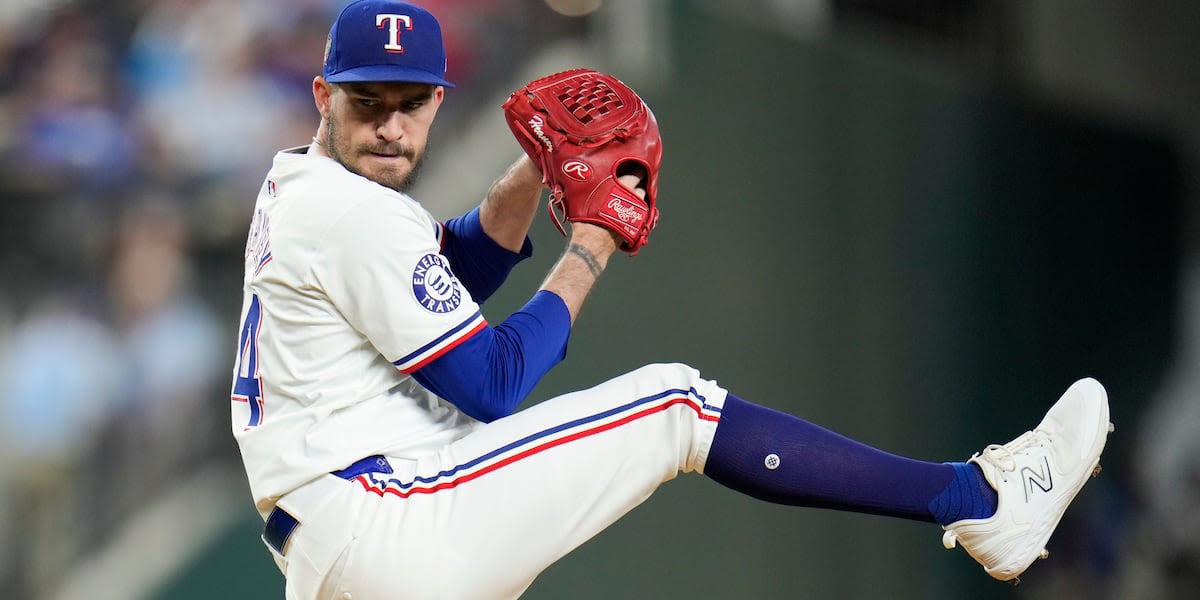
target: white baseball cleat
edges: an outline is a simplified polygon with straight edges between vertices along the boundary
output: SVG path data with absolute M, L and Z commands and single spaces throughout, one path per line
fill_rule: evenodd
M 1014 582 L 1036 559 L 1048 556 L 1045 546 L 1068 506 L 1089 478 L 1099 473 L 1099 459 L 1112 425 L 1109 421 L 1109 409 L 1106 391 L 1096 379 L 1084 378 L 1070 386 L 1037 427 L 1005 445 L 991 445 L 967 461 L 977 464 L 998 495 L 998 506 L 994 515 L 985 519 L 965 519 L 944 526 L 943 544 L 949 550 L 958 542 L 995 579 Z

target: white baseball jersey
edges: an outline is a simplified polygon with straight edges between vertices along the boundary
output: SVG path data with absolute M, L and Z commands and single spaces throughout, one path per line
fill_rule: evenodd
M 241 450 L 256 504 L 266 514 L 279 496 L 316 477 L 376 453 L 402 454 L 408 449 L 443 443 L 477 423 L 405 375 L 486 324 L 477 306 L 439 253 L 440 223 L 411 198 L 352 173 L 330 158 L 306 154 L 302 148 L 279 152 L 258 197 L 246 251 L 240 347 L 232 397 L 233 429 Z
M 247 245 L 240 350 L 234 373 L 232 419 L 255 501 L 266 522 L 263 539 L 286 578 L 287 600 L 330 598 L 432 598 L 509 599 L 518 597 L 546 567 L 642 502 L 666 479 L 703 468 L 727 392 L 686 365 L 653 365 L 484 424 L 428 391 L 409 375 L 488 325 L 439 250 L 443 227 L 411 198 L 352 174 L 334 160 L 293 150 L 279 153 L 260 192 Z

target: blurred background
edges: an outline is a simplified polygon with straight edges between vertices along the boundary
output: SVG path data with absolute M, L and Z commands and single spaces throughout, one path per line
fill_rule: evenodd
M 413 195 L 441 218 L 464 212 L 518 153 L 497 108 L 512 88 L 552 71 L 581 65 L 613 72 L 643 93 L 659 119 L 666 145 L 658 230 L 637 260 L 616 259 L 575 330 L 568 359 L 539 386 L 528 403 L 590 385 L 652 361 L 685 361 L 742 395 L 888 450 L 928 460 L 959 460 L 1027 430 L 1074 379 L 1093 375 L 1108 386 L 1116 429 L 1105 454 L 1103 475 L 1089 483 L 1050 543 L 1051 560 L 1034 565 L 1016 588 L 989 580 L 965 554 L 941 549 L 939 529 L 925 524 L 756 503 L 691 474 L 667 484 L 644 506 L 546 571 L 527 598 L 1187 598 L 1200 588 L 1200 177 L 1200 4 L 1184 1 L 742 0 L 427 0 L 446 28 L 452 89 L 433 130 L 428 164 Z M 260 529 L 230 431 L 227 398 L 241 295 L 241 259 L 253 201 L 275 150 L 308 143 L 318 120 L 310 95 L 329 24 L 344 0 L 8 0 L 0 8 L 0 597 L 101 599 L 282 598 L 283 581 L 259 539 Z M 524 303 L 560 250 L 559 235 L 540 216 L 532 234 L 538 251 L 484 309 L 495 323 Z

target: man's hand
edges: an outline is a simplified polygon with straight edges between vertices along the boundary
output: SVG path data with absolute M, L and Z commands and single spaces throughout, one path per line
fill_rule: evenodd
M 512 94 L 503 105 L 506 121 L 526 153 L 539 168 L 551 192 L 548 208 L 555 225 L 566 236 L 565 222 L 586 222 L 611 229 L 623 239 L 620 249 L 634 255 L 645 244 L 658 219 L 656 200 L 658 175 L 662 157 L 662 142 L 655 117 L 643 100 L 631 89 L 615 77 L 587 69 L 573 69 L 536 80 Z M 617 182 L 619 176 L 639 171 L 644 179 L 644 193 L 638 197 Z

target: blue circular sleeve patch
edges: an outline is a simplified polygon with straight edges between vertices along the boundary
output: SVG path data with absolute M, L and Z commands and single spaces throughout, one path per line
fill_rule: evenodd
M 414 269 L 412 286 L 415 298 L 422 307 L 434 313 L 448 313 L 460 306 L 462 299 L 462 290 L 447 261 L 442 255 L 429 253 L 422 257 L 417 263 Z

